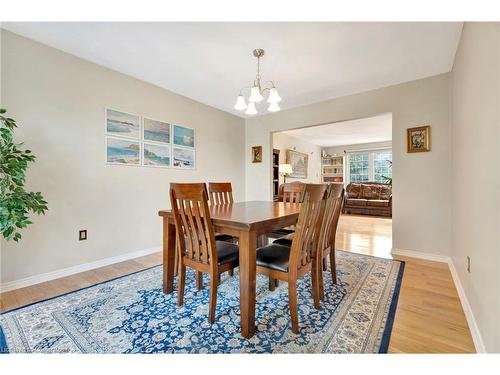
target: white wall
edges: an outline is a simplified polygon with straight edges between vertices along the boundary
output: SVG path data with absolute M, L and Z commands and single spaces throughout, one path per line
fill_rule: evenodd
M 286 163 L 286 149 L 293 149 L 296 151 L 308 154 L 308 171 L 306 179 L 302 179 L 287 177 L 287 182 L 298 181 L 306 183 L 321 183 L 321 147 L 313 144 L 304 140 L 293 137 L 282 132 L 273 133 L 273 149 L 280 149 L 280 159 L 279 163 L 282 164 Z M 279 176 L 279 183 L 283 184 L 283 177 Z
M 500 242 L 499 238 L 500 228 L 500 120 L 499 116 L 500 100 L 500 24 L 474 23 L 465 23 L 452 73 L 453 81 L 452 130 L 452 259 L 460 280 L 472 309 L 487 351 L 492 352 L 500 352 Z M 467 273 L 467 256 L 471 257 L 471 272 Z
M 253 145 L 263 145 L 263 163 L 249 163 L 249 154 L 247 155 L 246 172 L 246 187 L 247 199 L 252 200 L 258 199 L 271 200 L 270 172 L 272 151 L 271 132 L 359 118 L 369 117 L 384 113 L 392 113 L 393 171 L 394 182 L 393 191 L 394 208 L 393 215 L 393 247 L 397 249 L 410 250 L 442 255 L 450 255 L 450 200 L 450 107 L 450 78 L 449 73 L 437 76 L 363 93 L 334 99 L 247 120 L 246 125 L 246 139 L 247 149 Z M 432 143 L 432 152 L 413 154 L 406 153 L 406 128 L 425 124 L 431 125 Z
M 16 131 L 18 140 L 26 143 L 37 157 L 37 162 L 28 170 L 27 189 L 43 192 L 50 208 L 45 216 L 34 217 L 34 224 L 22 232 L 23 238 L 19 244 L 9 242 L 2 245 L 2 283 L 152 247 L 160 246 L 162 241 L 161 222 L 157 211 L 169 207 L 168 190 L 170 181 L 232 181 L 236 200 L 243 200 L 245 196 L 244 148 L 244 120 L 221 111 L 16 35 L 4 30 L 2 36 L 2 95 L 5 106 L 21 127 Z M 124 166 L 113 166 L 104 164 L 104 110 L 106 106 L 163 120 L 187 125 L 196 129 L 197 142 L 196 171 Z M 78 231 L 81 227 L 88 229 L 88 240 L 78 242 Z
M 375 142 L 359 144 L 328 147 L 323 148 L 328 154 L 333 155 L 340 155 L 344 154 L 344 151 L 368 150 L 372 150 L 388 148 L 392 148 L 392 141 L 387 141 L 385 142 Z

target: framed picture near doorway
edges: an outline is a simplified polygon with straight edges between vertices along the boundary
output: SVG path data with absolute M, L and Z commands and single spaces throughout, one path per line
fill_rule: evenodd
M 307 178 L 308 160 L 308 155 L 304 153 L 298 152 L 294 150 L 288 149 L 286 152 L 286 164 L 291 164 L 293 173 L 287 176 L 289 177 L 305 179 Z
M 422 152 L 426 152 L 430 151 L 430 126 L 426 126 L 416 127 L 407 129 L 407 152 L 410 153 Z

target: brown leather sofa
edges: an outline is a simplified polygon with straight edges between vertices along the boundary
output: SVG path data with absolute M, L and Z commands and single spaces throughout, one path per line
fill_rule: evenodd
M 345 213 L 361 214 L 392 217 L 392 187 L 386 184 L 373 182 L 368 182 L 364 183 L 350 183 L 346 188 L 343 211 Z

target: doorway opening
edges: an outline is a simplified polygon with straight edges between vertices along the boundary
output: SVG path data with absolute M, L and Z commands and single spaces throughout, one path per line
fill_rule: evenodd
M 272 191 L 274 200 L 279 202 L 284 183 L 302 182 L 307 183 L 331 183 L 342 184 L 345 190 L 344 208 L 337 231 L 337 249 L 391 258 L 392 240 L 392 213 L 393 209 L 392 190 L 393 185 L 392 166 L 393 159 L 392 144 L 392 113 L 386 113 L 370 117 L 311 126 L 272 133 Z

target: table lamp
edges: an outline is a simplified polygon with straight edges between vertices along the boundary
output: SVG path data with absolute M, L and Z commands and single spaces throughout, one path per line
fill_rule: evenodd
M 289 164 L 279 164 L 279 171 L 280 175 L 282 175 L 284 179 L 284 183 L 286 183 L 286 177 L 292 174 L 293 172 L 292 166 Z

